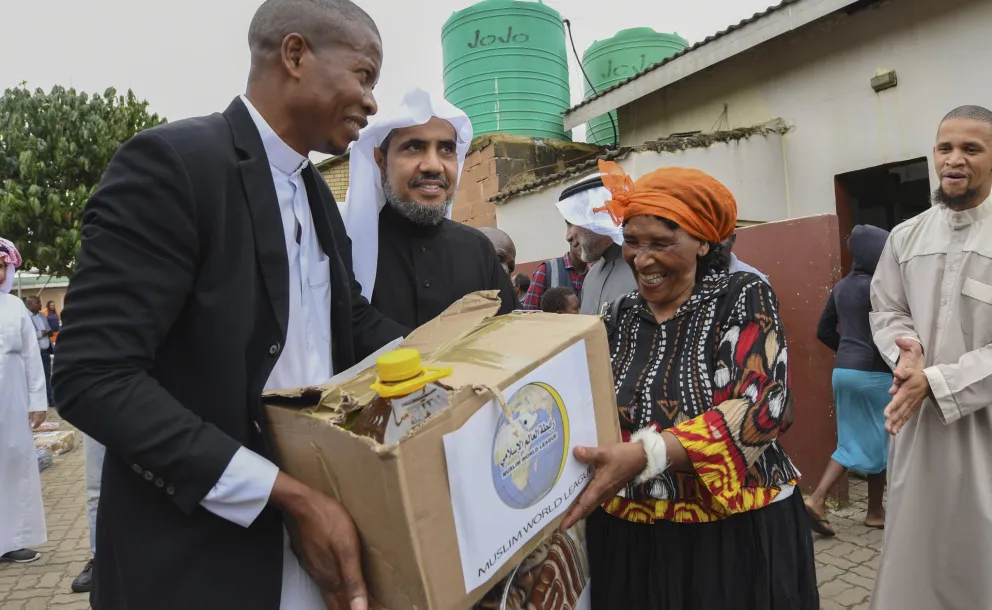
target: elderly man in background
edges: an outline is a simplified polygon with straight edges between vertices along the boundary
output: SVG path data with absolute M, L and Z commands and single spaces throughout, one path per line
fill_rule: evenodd
M 504 231 L 495 227 L 479 227 L 479 231 L 489 239 L 493 246 L 496 252 L 501 265 L 506 273 L 512 279 L 515 269 L 516 249 L 515 244 L 510 236 Z M 514 285 L 516 295 L 516 285 Z
M 399 108 L 365 128 L 351 151 L 349 189 L 341 212 L 351 241 L 355 274 L 364 295 L 384 316 L 413 329 L 440 315 L 451 304 L 470 293 L 482 290 L 500 290 L 501 314 L 518 308 L 514 288 L 489 239 L 476 229 L 450 220 L 451 207 L 464 161 L 473 134 L 468 116 L 444 100 L 432 98 L 427 92 L 417 89 L 408 92 Z
M 970 610 L 992 607 L 992 347 L 992 145 L 992 111 L 976 106 L 964 106 L 951 111 L 939 125 L 934 152 L 934 166 L 940 180 L 932 208 L 894 228 L 888 240 L 871 283 L 873 337 L 879 351 L 894 370 L 893 398 L 885 410 L 886 428 L 892 435 L 889 465 L 889 496 L 883 554 L 870 607 L 877 610 Z
M 608 214 L 595 213 L 596 209 L 602 208 L 612 195 L 603 185 L 602 179 L 598 175 L 580 181 L 562 191 L 557 207 L 568 224 L 566 239 L 571 247 L 577 247 L 581 258 L 589 267 L 582 282 L 580 314 L 603 314 L 609 304 L 620 297 L 636 290 L 636 281 L 628 265 L 623 261 L 621 245 L 623 241 L 622 230 L 613 224 Z

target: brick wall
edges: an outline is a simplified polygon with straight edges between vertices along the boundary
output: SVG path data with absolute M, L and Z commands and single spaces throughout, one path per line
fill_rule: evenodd
M 344 201 L 347 191 L 349 180 L 349 159 L 346 157 L 339 157 L 321 163 L 318 167 L 323 178 L 330 188 L 336 200 L 340 203 Z
M 496 208 L 488 199 L 506 187 L 525 183 L 563 170 L 576 159 L 587 158 L 599 150 L 595 145 L 500 134 L 490 134 L 474 139 L 467 156 L 452 211 L 453 220 L 477 227 L 484 226 L 496 226 Z

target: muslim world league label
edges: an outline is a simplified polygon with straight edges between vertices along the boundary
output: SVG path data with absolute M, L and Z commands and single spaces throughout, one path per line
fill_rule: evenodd
M 493 441 L 492 479 L 498 496 L 508 506 L 515 509 L 526 509 L 536 504 L 548 494 L 560 478 L 568 446 L 568 417 L 559 393 L 552 386 L 542 383 L 531 383 L 518 390 L 508 402 L 511 420 L 504 414 L 499 423 Z
M 461 565 L 466 591 L 472 591 L 488 584 L 516 553 L 521 551 L 569 508 L 592 478 L 589 469 L 573 457 L 575 446 L 598 446 L 585 342 L 578 341 L 503 390 L 507 403 L 506 414 L 495 399 L 484 405 L 457 430 L 443 437 L 449 484 Z

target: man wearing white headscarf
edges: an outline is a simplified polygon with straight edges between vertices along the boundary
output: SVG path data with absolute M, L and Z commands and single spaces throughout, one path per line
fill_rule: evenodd
M 363 294 L 384 316 L 410 328 L 427 323 L 464 295 L 481 290 L 500 290 L 502 314 L 519 307 L 510 277 L 504 272 L 492 243 L 478 230 L 450 220 L 451 207 L 472 134 L 471 124 L 467 116 L 442 98 L 436 98 L 421 89 L 409 91 L 398 109 L 384 115 L 364 130 L 351 150 L 349 187 L 345 203 L 340 210 L 352 244 L 353 268 Z
M 613 197 L 604 186 L 601 178 L 597 175 L 590 178 L 585 178 L 563 190 L 557 205 L 559 211 L 568 224 L 566 239 L 571 246 L 577 245 L 582 260 L 590 265 L 582 284 L 580 314 L 602 314 L 611 302 L 638 289 L 632 272 L 622 257 L 622 227 L 615 226 L 608 214 L 594 213 L 595 209 L 603 206 Z
M 44 544 L 47 539 L 37 455 L 31 430 L 45 421 L 48 407 L 45 376 L 35 327 L 22 301 L 9 293 L 13 283 L 15 269 L 21 262 L 21 257 L 12 243 L 0 237 L 0 397 L 0 515 L 0 562 L 28 563 L 41 557 L 40 553 L 26 547 Z

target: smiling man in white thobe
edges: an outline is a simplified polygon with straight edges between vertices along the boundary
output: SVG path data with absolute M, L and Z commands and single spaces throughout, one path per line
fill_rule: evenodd
M 951 111 L 940 124 L 933 160 L 941 184 L 934 195 L 935 207 L 897 226 L 891 233 L 872 282 L 872 322 L 875 344 L 895 371 L 894 397 L 886 409 L 886 427 L 893 436 L 889 462 L 889 498 L 883 554 L 871 606 L 873 610 L 972 610 L 992 608 L 992 347 L 992 145 L 992 111 L 976 106 L 964 106 Z

